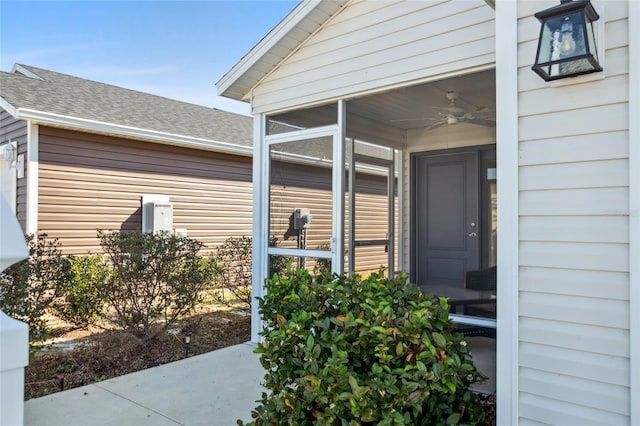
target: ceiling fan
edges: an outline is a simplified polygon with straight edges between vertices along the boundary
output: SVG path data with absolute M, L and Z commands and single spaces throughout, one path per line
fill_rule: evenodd
M 390 120 L 391 122 L 414 121 L 434 121 L 434 123 L 427 127 L 427 130 L 431 130 L 446 124 L 451 125 L 459 123 L 467 123 L 490 127 L 495 127 L 495 121 L 483 118 L 479 118 L 480 115 L 493 112 L 493 110 L 486 108 L 481 108 L 469 113 L 463 108 L 455 104 L 459 96 L 457 91 L 448 91 L 446 95 L 449 102 L 449 107 L 432 107 L 443 111 L 438 111 L 439 118 L 426 117 L 418 118 Z

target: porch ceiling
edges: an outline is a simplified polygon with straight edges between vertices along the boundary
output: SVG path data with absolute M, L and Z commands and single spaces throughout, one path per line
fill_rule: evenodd
M 407 137 L 411 136 L 412 140 L 409 144 L 420 143 L 431 135 L 435 135 L 467 139 L 471 135 L 484 135 L 493 140 L 490 136 L 495 133 L 495 119 L 496 97 L 495 70 L 489 70 L 456 76 L 435 81 L 410 85 L 360 97 L 356 96 L 349 98 L 347 104 L 347 136 L 387 146 L 400 147 L 407 144 Z M 320 126 L 335 123 L 336 115 L 336 104 L 332 102 L 323 106 L 295 110 L 271 116 L 275 122 L 285 123 L 303 128 Z M 448 92 L 458 92 L 455 104 L 457 115 L 472 113 L 478 120 L 473 123 L 462 120 L 455 124 L 448 124 L 446 118 L 452 111 Z M 415 139 L 417 133 L 420 137 Z
M 458 95 L 455 104 L 466 112 L 486 111 L 476 114 L 480 118 L 495 121 L 495 70 L 488 70 L 482 72 L 462 75 L 437 81 L 404 87 L 365 97 L 349 100 L 347 111 L 351 114 L 355 114 L 384 124 L 402 129 L 409 129 L 429 127 L 442 117 L 439 113 L 446 113 L 450 102 L 447 96 L 447 92 L 456 91 Z M 464 122 L 463 126 L 475 126 Z

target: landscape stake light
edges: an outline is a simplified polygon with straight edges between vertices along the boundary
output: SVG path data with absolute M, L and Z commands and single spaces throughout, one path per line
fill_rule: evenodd
M 539 12 L 534 15 L 541 23 L 541 27 L 535 63 L 531 68 L 546 81 L 554 80 L 602 71 L 603 69 L 599 63 L 593 22 L 600 18 L 589 0 L 561 0 L 561 4 Z
M 192 335 L 192 332 L 188 331 L 186 332 L 184 332 L 184 357 L 187 358 L 189 353 L 189 348 Z

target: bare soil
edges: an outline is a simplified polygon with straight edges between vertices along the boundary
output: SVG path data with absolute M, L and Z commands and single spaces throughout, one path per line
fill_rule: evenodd
M 163 332 L 158 337 L 145 341 L 121 330 L 96 328 L 90 330 L 73 328 L 59 321 L 54 321 L 50 328 L 54 338 L 32 351 L 30 362 L 25 372 L 25 399 L 36 398 L 60 391 L 93 383 L 152 367 L 183 359 L 185 354 L 184 332 L 192 332 L 191 342 L 188 346 L 188 356 L 197 355 L 250 340 L 250 316 L 241 311 L 230 310 L 223 306 L 212 307 L 202 309 Z

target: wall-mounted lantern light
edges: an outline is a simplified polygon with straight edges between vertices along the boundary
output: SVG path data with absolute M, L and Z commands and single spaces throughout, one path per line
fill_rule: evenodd
M 534 14 L 541 23 L 541 27 L 535 64 L 531 68 L 546 81 L 550 81 L 575 76 L 602 71 L 602 67 L 599 63 L 593 22 L 600 18 L 589 0 L 561 0 L 561 4 Z

